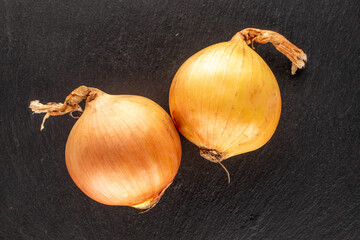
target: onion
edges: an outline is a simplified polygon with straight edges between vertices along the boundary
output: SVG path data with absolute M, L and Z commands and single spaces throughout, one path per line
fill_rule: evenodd
M 142 209 L 147 209 L 152 207 L 159 201 L 165 190 L 172 182 L 179 168 L 181 157 L 181 145 L 178 133 L 170 117 L 159 105 L 144 97 L 127 95 L 109 95 L 95 88 L 81 86 L 72 92 L 66 99 L 64 104 L 58 103 L 49 103 L 44 105 L 36 101 L 31 101 L 30 108 L 37 113 L 46 112 L 41 128 L 42 130 L 45 119 L 52 115 L 60 115 L 82 110 L 78 103 L 86 99 L 85 109 L 81 116 L 72 129 L 67 141 L 65 155 L 67 168 L 71 177 L 77 186 L 87 195 L 94 200 L 107 205 L 114 205 L 129 206 Z
M 292 44 L 281 35 L 271 31 L 249 28 L 237 33 L 230 41 L 216 44 L 202 50 L 191 57 L 180 67 L 175 76 L 172 83 L 169 96 L 170 113 L 178 130 L 190 141 L 199 147 L 201 156 L 211 161 L 218 163 L 230 157 L 257 149 L 264 145 L 272 137 L 278 124 L 281 110 L 281 99 L 278 84 L 271 70 L 259 55 L 247 45 L 254 42 L 263 43 L 271 42 L 278 50 L 286 55 L 292 62 L 292 75 L 299 68 L 304 68 L 307 58 L 305 53 Z

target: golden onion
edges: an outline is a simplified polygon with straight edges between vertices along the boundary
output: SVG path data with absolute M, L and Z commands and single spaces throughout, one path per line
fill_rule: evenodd
M 230 41 L 216 44 L 204 49 L 187 59 L 177 72 L 174 78 L 170 89 L 169 98 L 170 112 L 177 128 L 186 138 L 200 148 L 200 154 L 208 160 L 219 163 L 230 157 L 257 149 L 264 145 L 272 137 L 278 124 L 281 110 L 281 99 L 278 85 L 275 76 L 262 58 L 247 45 L 254 42 L 262 43 L 271 42 L 276 48 L 287 56 L 292 62 L 292 75 L 299 68 L 303 68 L 307 59 L 306 54 L 288 41 L 280 34 L 270 31 L 248 28 L 236 34 Z
M 165 190 L 172 182 L 179 168 L 181 157 L 181 146 L 178 133 L 170 117 L 159 105 L 144 97 L 125 95 L 109 95 L 97 89 L 81 86 L 72 92 L 66 99 L 64 104 L 58 103 L 49 103 L 44 105 L 36 101 L 31 101 L 30 108 L 37 113 L 46 113 L 41 129 L 42 129 L 45 119 L 52 115 L 60 115 L 77 111 L 82 111 L 78 103 L 86 98 L 85 110 L 72 129 L 68 138 L 65 151 L 66 165 L 70 175 L 77 186 L 87 195 L 94 200 L 104 204 L 113 205 L 130 206 L 142 209 L 152 208 L 160 199 Z

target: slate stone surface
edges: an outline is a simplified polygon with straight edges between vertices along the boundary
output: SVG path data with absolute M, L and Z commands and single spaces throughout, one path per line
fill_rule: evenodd
M 0 133 L 0 185 L 0 239 L 232 239 L 359 239 L 360 227 L 360 56 L 360 4 L 357 0 L 315 1 L 305 0 L 281 1 L 247 0 L 149 1 L 125 0 L 121 1 L 91 0 L 74 1 L 36 0 L 5 0 L 0 2 L 0 94 L 1 98 Z M 86 197 L 70 179 L 64 162 L 64 150 L 67 136 L 76 120 L 66 116 L 48 119 L 44 132 L 39 131 L 42 116 L 32 114 L 28 108 L 30 100 L 39 99 L 43 102 L 61 101 L 74 89 L 82 84 L 99 88 L 111 94 L 134 94 L 144 96 L 156 101 L 168 112 L 168 92 L 172 78 L 182 63 L 194 53 L 212 44 L 228 40 L 238 31 L 247 27 L 254 27 L 273 30 L 282 34 L 308 54 L 309 61 L 307 67 L 294 76 L 290 76 L 290 62 L 269 44 L 263 45 L 255 44 L 256 50 L 268 64 L 277 78 L 281 90 L 283 103 L 280 123 L 273 138 L 259 150 L 231 158 L 224 162 L 232 177 L 232 182 L 228 185 L 225 173 L 220 166 L 202 159 L 194 145 L 182 138 L 183 154 L 181 166 L 173 183 L 157 206 L 144 215 L 132 208 L 101 205 Z

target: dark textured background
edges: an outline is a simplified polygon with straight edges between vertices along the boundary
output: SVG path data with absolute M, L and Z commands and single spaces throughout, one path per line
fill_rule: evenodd
M 360 5 L 358 1 L 306 1 L 302 0 L 284 1 L 247 0 L 175 1 L 117 1 L 95 0 L 72 1 L 38 0 L 1 0 L 0 5 L 1 115 L 0 146 L 1 152 L 0 239 L 359 239 L 360 228 L 360 89 L 359 69 L 360 63 L 359 28 Z M 64 159 L 64 150 L 67 137 L 75 120 L 68 116 L 49 118 L 44 132 L 39 131 L 42 115 L 32 115 L 28 107 L 30 100 L 39 99 L 43 102 L 62 101 L 73 89 L 83 84 L 99 88 L 111 94 L 131 94 L 142 95 L 155 101 L 168 111 L 168 92 L 172 78 L 179 67 L 188 57 L 205 47 L 215 43 L 228 40 L 238 31 L 248 26 L 279 31 L 308 54 L 309 64 L 295 76 L 290 76 L 290 62 L 270 45 L 255 45 L 257 51 L 270 66 L 278 80 L 282 94 L 283 105 L 281 119 L 275 135 L 262 149 L 235 157 L 224 162 L 232 176 L 232 184 L 227 184 L 225 173 L 220 167 L 201 158 L 196 147 L 182 137 L 183 153 L 181 166 L 175 180 L 158 205 L 147 214 L 138 214 L 137 210 L 126 207 L 106 206 L 89 199 L 77 188 L 68 175 Z

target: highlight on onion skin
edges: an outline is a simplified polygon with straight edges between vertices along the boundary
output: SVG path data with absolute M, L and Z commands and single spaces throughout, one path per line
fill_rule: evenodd
M 183 136 L 200 148 L 200 154 L 208 160 L 218 163 L 230 157 L 258 149 L 270 140 L 276 129 L 279 121 L 281 110 L 281 99 L 279 87 L 274 75 L 263 59 L 252 49 L 248 45 L 254 42 L 263 43 L 271 42 L 278 50 L 286 55 L 292 62 L 292 75 L 298 69 L 305 68 L 306 54 L 281 35 L 275 32 L 264 30 L 249 28 L 238 33 L 229 41 L 212 45 L 200 51 L 185 61 L 176 73 L 171 86 L 169 96 L 170 112 L 176 126 Z
M 46 113 L 44 120 L 50 116 L 63 114 L 82 110 L 78 103 L 86 98 L 85 109 L 71 131 L 67 140 L 65 154 L 67 168 L 71 177 L 77 186 L 88 196 L 94 200 L 104 204 L 111 205 L 129 206 L 141 209 L 149 209 L 156 205 L 173 180 L 179 168 L 181 157 L 181 145 L 178 133 L 169 115 L 156 103 L 144 97 L 128 95 L 109 95 L 97 89 L 81 86 L 72 92 L 66 99 L 64 104 L 58 103 L 49 103 L 44 105 L 36 101 L 31 101 L 30 108 L 37 113 Z

